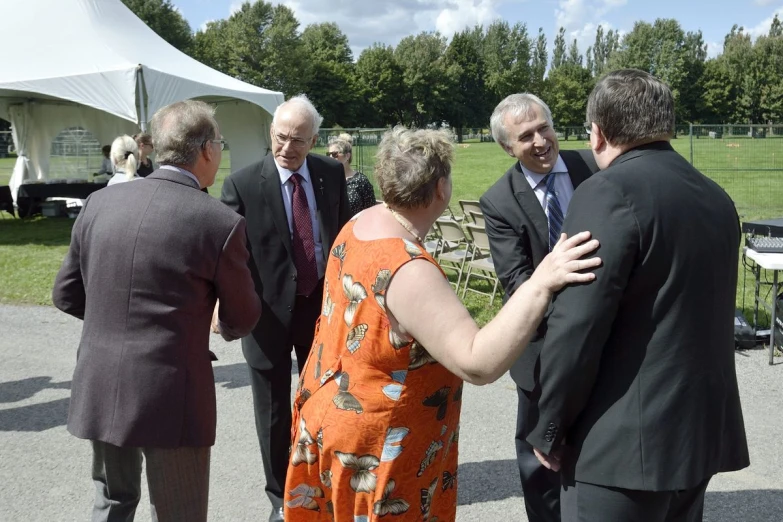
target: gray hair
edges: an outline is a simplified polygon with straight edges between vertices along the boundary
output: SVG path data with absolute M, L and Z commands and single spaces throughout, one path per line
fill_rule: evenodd
M 274 126 L 277 120 L 278 116 L 282 109 L 286 108 L 286 109 L 290 108 L 298 112 L 307 116 L 312 123 L 312 136 L 318 135 L 322 121 L 323 123 L 323 118 L 318 112 L 318 111 L 305 94 L 299 94 L 286 101 L 275 109 L 273 116 L 272 125 Z
M 136 175 L 138 168 L 138 162 L 139 150 L 136 141 L 131 137 L 126 135 L 116 137 L 111 146 L 110 154 L 110 158 L 115 170 L 124 172 L 128 180 L 133 179 Z
M 157 161 L 163 165 L 176 165 L 186 167 L 191 167 L 196 163 L 199 153 L 207 141 L 215 139 L 218 126 L 214 116 L 215 108 L 202 101 L 194 100 L 186 100 L 171 104 L 160 109 L 155 113 L 150 122 L 150 126 L 153 143 L 155 144 Z
M 444 130 L 414 130 L 398 126 L 384 134 L 377 151 L 374 172 L 384 201 L 393 207 L 407 209 L 427 207 L 433 200 L 438 180 L 450 176 L 453 157 L 453 147 L 450 134 Z
M 490 128 L 494 140 L 504 148 L 508 146 L 508 134 L 505 125 L 505 121 L 508 115 L 516 117 L 523 115 L 532 115 L 534 105 L 539 106 L 543 111 L 546 119 L 551 127 L 553 124 L 551 111 L 545 102 L 535 95 L 528 93 L 516 93 L 508 96 L 497 105 L 490 118 Z
M 609 73 L 599 81 L 589 96 L 587 106 L 587 122 L 597 124 L 607 141 L 615 146 L 633 144 L 671 138 L 674 134 L 675 122 L 675 111 L 673 94 L 668 86 L 660 80 L 648 73 L 637 69 L 621 69 Z

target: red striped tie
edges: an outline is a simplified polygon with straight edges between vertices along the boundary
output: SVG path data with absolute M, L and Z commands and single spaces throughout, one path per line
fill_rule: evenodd
M 292 241 L 294 262 L 297 272 L 297 295 L 309 296 L 317 286 L 318 280 L 318 274 L 315 256 L 314 237 L 310 212 L 306 194 L 302 182 L 301 174 L 295 173 L 290 178 L 294 186 L 292 199 L 293 233 Z

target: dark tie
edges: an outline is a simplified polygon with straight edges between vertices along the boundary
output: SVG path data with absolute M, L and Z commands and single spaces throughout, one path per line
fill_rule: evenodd
M 554 172 L 547 175 L 545 179 L 546 185 L 545 199 L 546 201 L 546 211 L 548 219 L 549 235 L 549 250 L 551 251 L 559 239 L 561 232 L 564 219 L 563 213 L 554 188 L 555 175 L 559 174 Z
M 297 271 L 297 295 L 309 296 L 317 286 L 318 280 L 317 266 L 315 256 L 314 238 L 310 213 L 306 194 L 302 182 L 302 178 L 298 173 L 294 173 L 290 178 L 294 186 L 292 198 L 293 231 L 292 240 L 294 264 Z

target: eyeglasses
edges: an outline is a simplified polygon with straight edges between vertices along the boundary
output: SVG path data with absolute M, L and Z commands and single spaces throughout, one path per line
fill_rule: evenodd
M 220 149 L 221 151 L 224 150 L 226 142 L 226 140 L 222 139 L 214 139 L 206 141 L 214 143 L 219 143 L 220 145 Z
M 592 125 L 590 122 L 586 122 L 583 124 L 586 133 L 588 136 L 591 135 L 592 129 Z
M 307 146 L 310 140 L 306 140 L 301 138 L 286 136 L 274 133 L 273 136 L 275 140 L 279 145 L 283 146 L 287 143 L 289 143 L 291 147 L 299 149 Z
M 333 158 L 337 158 L 340 154 L 340 152 L 334 151 L 332 152 L 328 152 L 327 155 Z

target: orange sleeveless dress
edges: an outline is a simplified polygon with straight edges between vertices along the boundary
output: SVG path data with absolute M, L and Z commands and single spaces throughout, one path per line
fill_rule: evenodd
M 372 522 L 377 520 L 408 521 L 450 521 L 456 518 L 459 421 L 463 381 L 434 360 L 415 340 L 404 340 L 392 332 L 384 304 L 387 283 L 400 267 L 416 258 L 438 264 L 419 245 L 397 237 L 362 242 L 353 235 L 354 220 L 342 229 L 330 254 L 326 272 L 323 305 L 310 355 L 302 371 L 294 405 L 291 454 L 285 488 L 285 519 L 292 521 Z

